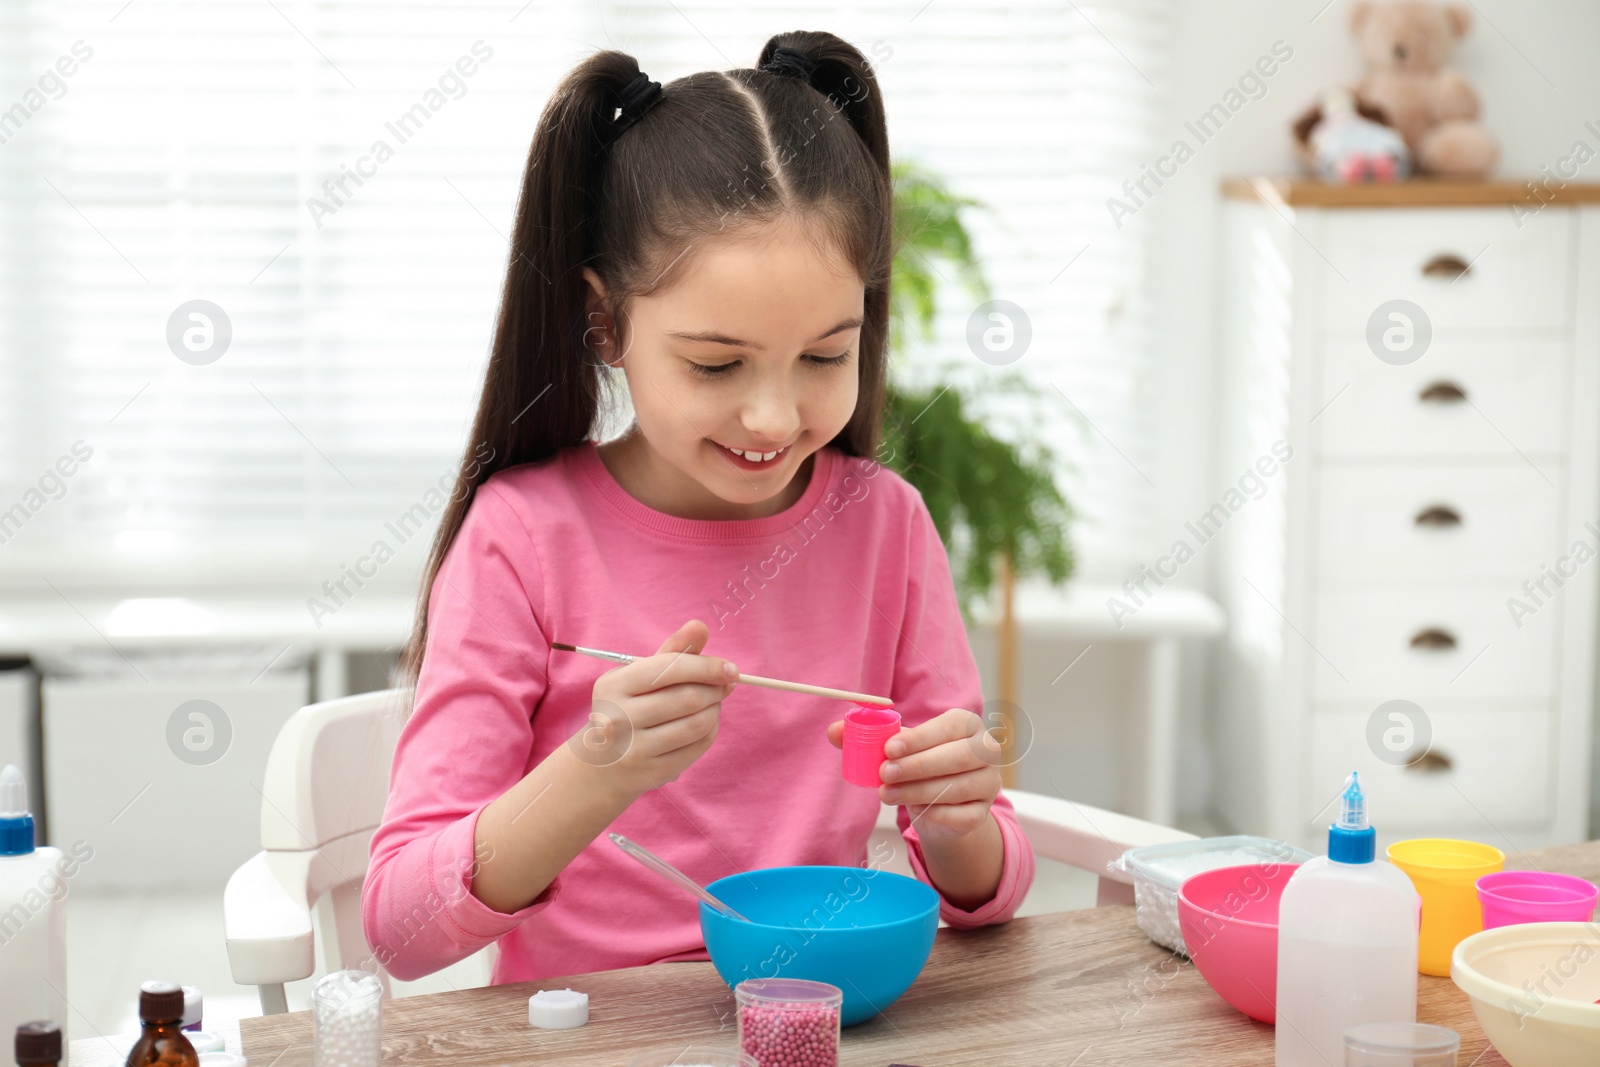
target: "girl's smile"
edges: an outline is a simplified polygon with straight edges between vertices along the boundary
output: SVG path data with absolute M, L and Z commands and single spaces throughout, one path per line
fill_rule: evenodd
M 712 441 L 735 465 L 745 469 L 766 472 L 773 470 L 780 466 L 778 461 L 788 456 L 790 450 L 788 446 L 772 450 L 750 449 L 738 449 Z

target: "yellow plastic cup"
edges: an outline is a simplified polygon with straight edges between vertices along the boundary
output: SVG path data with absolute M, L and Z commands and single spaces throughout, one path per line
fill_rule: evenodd
M 1418 972 L 1436 976 L 1449 976 L 1452 951 L 1461 940 L 1483 929 L 1481 906 L 1474 883 L 1482 875 L 1502 871 L 1505 857 L 1499 849 L 1477 842 L 1448 839 L 1412 839 L 1394 843 L 1386 849 L 1387 858 L 1410 877 L 1422 900 Z

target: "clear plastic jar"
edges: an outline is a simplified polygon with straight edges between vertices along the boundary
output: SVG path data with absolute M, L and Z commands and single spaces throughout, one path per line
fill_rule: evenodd
M 841 989 L 826 983 L 800 979 L 772 978 L 743 980 L 735 988 L 740 1048 L 761 1064 L 780 1063 L 794 1067 L 837 1067 L 843 998 Z
M 311 997 L 311 1008 L 313 1027 L 313 1060 L 316 1067 L 378 1067 L 381 1060 L 381 1008 L 382 986 L 376 976 L 365 971 L 350 969 L 325 974 L 315 985 Z

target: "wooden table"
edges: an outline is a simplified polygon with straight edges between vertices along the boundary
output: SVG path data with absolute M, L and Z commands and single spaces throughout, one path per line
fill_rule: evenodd
M 927 966 L 911 989 L 882 1015 L 843 1032 L 840 1067 L 885 1067 L 891 1063 L 927 1067 L 1160 1067 L 1203 1063 L 1271 1067 L 1274 1030 L 1237 1012 L 1215 995 L 1189 962 L 1145 940 L 1128 905 L 1027 917 L 977 931 L 940 930 Z M 579 975 L 568 978 L 398 999 L 384 1004 L 384 1063 L 390 1067 L 494 1067 L 522 1063 L 557 1063 L 569 1067 L 622 1067 L 642 1049 L 691 1042 L 737 1048 L 733 995 L 708 963 L 674 963 Z M 300 1012 L 242 1020 L 238 1036 L 251 1067 L 312 1067 L 310 1015 Z M 1449 979 L 1419 975 L 1419 1020 L 1447 1026 L 1461 1033 L 1461 1067 L 1504 1067 L 1504 1060 L 1488 1045 L 1465 997 Z M 592 1011 L 587 1026 L 567 1031 L 539 1031 L 527 1024 L 526 1000 L 535 990 L 568 987 L 589 993 Z M 1556 871 L 1600 880 L 1600 841 L 1509 856 L 1508 867 Z M 112 1067 L 119 1063 L 108 1040 L 73 1041 L 68 1067 Z

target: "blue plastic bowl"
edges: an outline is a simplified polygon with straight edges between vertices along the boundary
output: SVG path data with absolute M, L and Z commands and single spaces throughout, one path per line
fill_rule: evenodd
M 700 923 L 710 959 L 730 989 L 745 979 L 778 976 L 826 982 L 843 991 L 842 1025 L 849 1026 L 869 1019 L 893 1003 L 919 976 L 930 954 L 938 925 L 938 893 L 922 882 L 888 871 L 840 866 L 791 866 L 755 870 L 718 879 L 707 886 L 709 891 L 751 921 L 744 923 L 728 918 L 702 902 L 699 906 Z

